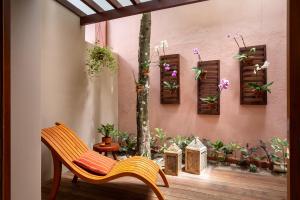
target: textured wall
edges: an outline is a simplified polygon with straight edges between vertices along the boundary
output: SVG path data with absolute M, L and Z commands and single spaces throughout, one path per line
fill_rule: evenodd
M 86 144 L 90 147 L 99 140 L 99 134 L 96 134 L 96 128 L 99 124 L 108 122 L 117 123 L 117 75 L 113 76 L 110 72 L 105 71 L 98 77 L 92 81 L 88 79 L 85 69 L 86 57 L 86 51 L 89 46 L 85 41 L 85 34 L 84 27 L 80 26 L 79 18 L 75 15 L 53 0 L 45 1 L 43 36 L 43 46 L 41 74 L 41 127 L 46 127 L 53 126 L 56 121 L 62 122 L 66 124 L 76 131 Z M 52 157 L 46 146 L 42 145 L 42 182 L 50 179 L 52 175 Z
M 286 98 L 287 88 L 286 79 L 287 75 L 286 56 L 286 46 L 287 42 L 286 33 L 286 26 L 287 4 L 286 0 L 213 0 L 205 2 L 161 11 L 153 12 L 152 17 L 152 48 L 162 40 L 168 40 L 169 44 L 168 54 L 179 53 L 181 56 L 181 105 L 161 105 L 159 94 L 159 71 L 158 67 L 152 67 L 150 75 L 151 80 L 150 111 L 150 122 L 151 128 L 160 127 L 166 130 L 169 135 L 188 135 L 192 134 L 212 139 L 220 138 L 228 141 L 253 142 L 259 139 L 268 139 L 276 135 L 286 137 L 287 127 L 287 103 Z M 125 131 L 136 133 L 135 112 L 136 97 L 132 71 L 137 72 L 138 39 L 140 15 L 110 21 L 108 27 L 108 43 L 119 55 L 120 70 L 119 77 L 119 128 Z M 268 81 L 274 80 L 273 91 L 268 97 L 268 106 L 241 106 L 239 102 L 239 63 L 232 58 L 238 51 L 234 41 L 227 38 L 227 34 L 238 32 L 243 34 L 248 45 L 254 45 L 267 44 L 267 57 L 271 64 L 268 74 Z M 199 47 L 204 60 L 221 59 L 221 78 L 228 78 L 231 82 L 231 88 L 222 94 L 220 116 L 213 116 L 197 115 L 196 109 L 197 103 L 196 96 L 197 92 L 196 83 L 193 79 L 194 75 L 190 68 L 196 64 L 196 58 L 192 53 L 193 47 Z
M 41 43 L 42 23 L 41 17 L 42 1 L 38 0 L 30 0 L 26 1 L 18 0 L 13 0 L 11 3 L 11 26 L 11 115 L 11 200 L 17 200 L 24 199 L 37 200 L 41 200 L 41 155 L 40 132 L 40 107 L 41 101 L 40 97 L 41 63 L 41 53 L 42 47 Z

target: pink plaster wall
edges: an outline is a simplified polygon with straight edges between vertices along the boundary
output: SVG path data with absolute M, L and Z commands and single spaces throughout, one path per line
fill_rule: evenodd
M 163 128 L 170 135 L 188 135 L 192 134 L 211 139 L 219 138 L 226 141 L 247 142 L 254 142 L 260 139 L 269 139 L 274 136 L 286 137 L 287 131 L 287 83 L 287 57 L 286 50 L 287 40 L 286 36 L 287 6 L 286 0 L 213 0 L 205 2 L 161 11 L 152 12 L 152 33 L 151 44 L 152 48 L 162 40 L 167 40 L 169 44 L 168 54 L 180 53 L 181 57 L 181 105 L 160 105 L 159 72 L 158 67 L 153 67 L 150 74 L 151 84 L 150 104 L 149 106 L 151 131 L 156 127 Z M 136 96 L 132 70 L 137 72 L 138 35 L 141 15 L 115 20 L 108 22 L 108 43 L 119 56 L 119 129 L 134 133 L 136 132 L 135 111 Z M 238 32 L 243 34 L 248 45 L 254 45 L 267 44 L 267 56 L 271 65 L 268 71 L 268 81 L 274 80 L 273 91 L 268 97 L 268 106 L 241 106 L 239 100 L 239 63 L 232 58 L 238 51 L 234 41 L 228 39 L 226 34 Z M 196 84 L 191 67 L 196 64 L 196 59 L 192 52 L 193 47 L 199 47 L 204 60 L 221 59 L 221 77 L 231 80 L 231 88 L 222 94 L 221 103 L 221 116 L 198 115 L 196 109 L 197 104 L 196 97 Z

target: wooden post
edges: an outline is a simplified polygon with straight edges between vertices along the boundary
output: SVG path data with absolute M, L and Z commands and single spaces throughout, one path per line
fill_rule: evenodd
M 137 118 L 137 154 L 144 156 L 151 158 L 150 141 L 149 119 L 148 116 L 148 104 L 149 88 L 150 84 L 149 79 L 150 52 L 150 47 L 151 25 L 151 13 L 144 13 L 141 20 L 139 40 L 139 53 L 138 57 L 139 65 L 139 75 L 137 83 L 137 104 L 136 108 Z

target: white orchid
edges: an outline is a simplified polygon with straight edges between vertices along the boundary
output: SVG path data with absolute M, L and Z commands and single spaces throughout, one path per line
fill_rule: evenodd
M 168 48 L 168 44 L 167 40 L 162 40 L 160 43 L 160 47 L 163 48 Z
M 159 47 L 160 49 L 159 45 L 157 45 L 154 47 L 155 51 L 155 52 L 159 53 Z
M 260 65 L 258 64 L 255 65 L 254 74 L 258 74 L 256 73 L 261 70 L 266 69 L 269 67 L 270 63 L 267 61 L 266 60 L 262 66 L 258 66 Z
M 270 63 L 267 61 L 265 61 L 263 65 L 262 64 L 261 69 L 267 69 L 269 67 Z

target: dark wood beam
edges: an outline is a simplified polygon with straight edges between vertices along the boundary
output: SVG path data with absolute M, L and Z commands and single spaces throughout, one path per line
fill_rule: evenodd
M 105 12 L 104 11 L 104 9 L 103 9 L 96 3 L 92 0 L 80 0 L 84 3 L 94 11 L 97 13 Z
M 10 49 L 11 33 L 10 29 L 11 27 L 10 22 L 11 24 L 10 0 L 2 0 L 1 3 L 1 45 L 1 78 L 0 76 L 1 87 L 0 91 L 1 91 L 1 125 L 1 161 L 1 194 L 0 199 L 6 200 L 10 200 L 11 196 L 11 149 L 10 151 L 11 145 L 11 128 L 10 123 L 11 114 L 10 116 L 11 108 L 11 100 L 10 69 Z
M 300 75 L 300 59 L 299 55 L 300 49 L 300 25 L 300 4 L 299 0 L 289 0 L 288 10 L 289 12 L 289 19 L 288 46 L 288 54 L 289 68 L 288 72 L 289 76 L 289 97 L 288 101 L 289 109 L 289 120 L 290 124 L 289 131 L 290 153 L 290 157 L 289 184 L 288 182 L 289 190 L 289 200 L 300 200 L 299 184 L 300 186 L 300 171 L 299 173 L 300 165 L 300 102 L 300 89 L 299 85 Z
M 140 0 L 130 0 L 133 5 L 139 4 L 140 2 Z
M 86 16 L 86 14 L 72 4 L 66 0 L 55 0 L 58 2 L 69 10 L 72 11 L 72 12 L 80 17 Z
M 209 1 L 207 0 L 153 0 L 151 1 L 150 1 L 134 5 L 108 11 L 98 14 L 89 15 L 87 16 L 81 17 L 81 25 L 85 25 L 99 22 L 106 21 L 123 17 L 139 14 L 143 13 L 148 12 L 165 9 L 190 4 L 206 1 Z
M 118 9 L 122 7 L 122 5 L 116 0 L 106 0 L 113 8 Z

